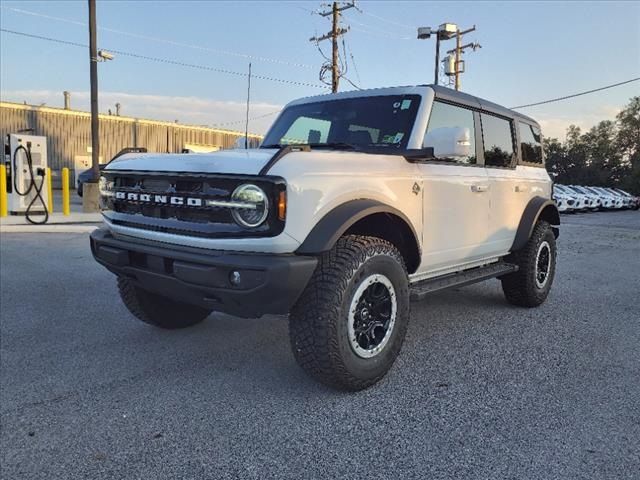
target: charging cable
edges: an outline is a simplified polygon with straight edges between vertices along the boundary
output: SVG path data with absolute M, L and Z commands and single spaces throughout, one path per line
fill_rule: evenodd
M 27 142 L 27 149 L 23 145 L 19 145 L 14 152 L 13 159 L 13 184 L 15 192 L 20 196 L 26 196 L 34 190 L 35 194 L 28 205 L 25 214 L 25 218 L 29 223 L 38 225 L 45 224 L 49 218 L 49 214 L 46 203 L 42 195 L 42 189 L 44 185 L 46 172 L 44 168 L 38 168 L 36 173 L 41 177 L 41 181 L 39 187 L 36 181 L 36 175 L 34 174 L 30 142 Z M 21 192 L 18 187 L 17 176 L 18 171 L 16 159 L 17 155 L 21 149 L 25 152 L 30 178 L 28 187 L 25 191 Z M 38 199 L 44 209 L 44 217 L 40 220 L 33 220 L 31 216 L 31 210 Z

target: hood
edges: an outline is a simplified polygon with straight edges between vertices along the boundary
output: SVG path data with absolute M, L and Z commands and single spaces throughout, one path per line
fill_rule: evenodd
M 127 154 L 117 158 L 108 164 L 105 170 L 110 171 L 121 170 L 165 172 L 179 172 L 235 174 L 257 175 L 277 151 L 277 149 L 240 149 L 236 150 L 223 150 L 204 154 L 200 153 L 186 154 L 136 153 Z

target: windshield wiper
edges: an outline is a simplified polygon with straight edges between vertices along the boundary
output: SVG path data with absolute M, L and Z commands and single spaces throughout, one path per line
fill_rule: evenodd
M 287 144 L 273 144 L 263 145 L 259 148 L 265 148 L 265 149 L 289 147 L 296 148 L 328 149 L 345 150 L 355 150 L 359 147 L 348 143 L 340 142 L 330 142 L 328 143 L 308 143 L 310 144 L 303 143 L 295 144 L 297 143 Z
M 348 143 L 340 142 L 331 142 L 327 143 L 311 143 L 307 145 L 312 148 L 323 148 L 341 150 L 356 150 L 357 146 Z

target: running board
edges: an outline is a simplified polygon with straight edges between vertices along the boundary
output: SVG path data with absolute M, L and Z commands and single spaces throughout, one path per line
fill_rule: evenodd
M 438 277 L 428 279 L 420 281 L 410 286 L 410 297 L 412 301 L 417 301 L 421 300 L 429 294 L 450 288 L 461 287 L 518 271 L 518 266 L 513 264 L 502 262 L 492 264 Z

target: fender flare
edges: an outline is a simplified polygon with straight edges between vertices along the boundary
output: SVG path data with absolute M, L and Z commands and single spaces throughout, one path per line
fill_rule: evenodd
M 510 250 L 511 252 L 519 250 L 525 246 L 532 234 L 536 224 L 543 212 L 548 209 L 548 211 L 545 215 L 554 227 L 554 234 L 558 238 L 558 227 L 560 224 L 560 219 L 559 212 L 555 203 L 549 199 L 537 196 L 531 199 L 527 205 L 520 220 L 513 244 Z
M 372 214 L 383 213 L 391 214 L 403 220 L 409 227 L 414 236 L 414 240 L 419 247 L 418 236 L 412 224 L 405 214 L 393 207 L 375 200 L 367 199 L 358 199 L 341 204 L 330 211 L 316 224 L 295 252 L 299 254 L 316 254 L 330 250 L 344 233 L 352 226 L 360 220 Z

